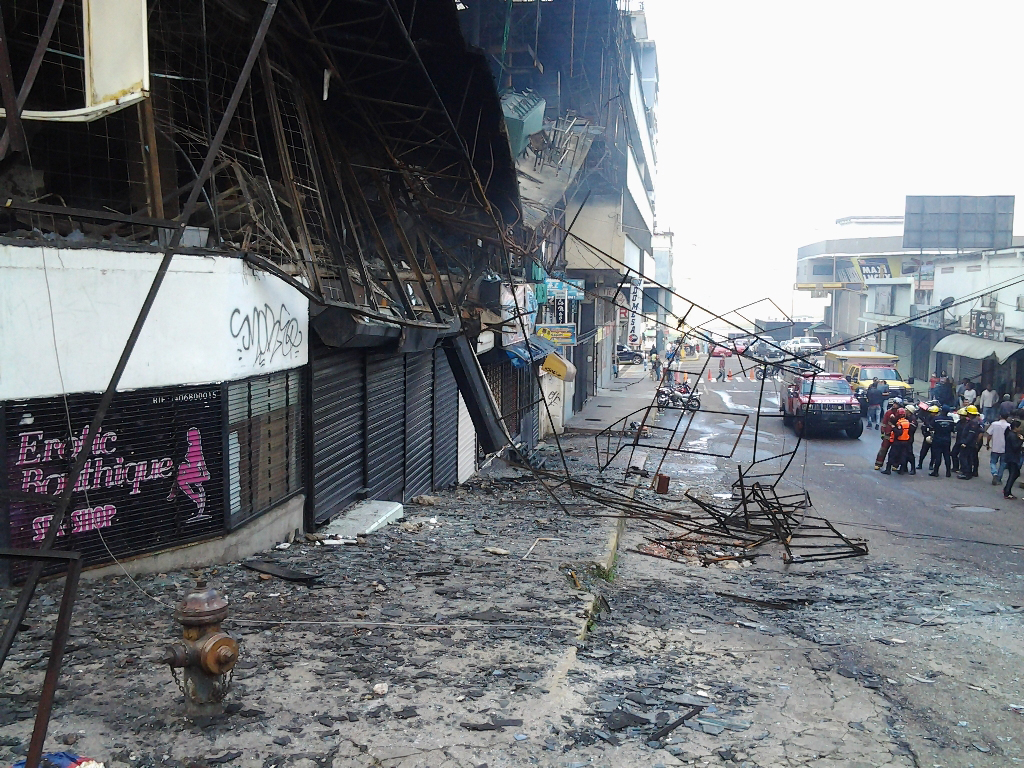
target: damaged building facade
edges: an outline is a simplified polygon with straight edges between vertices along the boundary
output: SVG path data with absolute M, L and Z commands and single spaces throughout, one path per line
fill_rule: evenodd
M 510 446 L 527 456 L 546 429 L 544 400 L 570 415 L 611 374 L 616 316 L 609 299 L 628 282 L 627 270 L 581 268 L 578 244 L 564 233 L 582 200 L 622 199 L 630 167 L 643 183 L 652 178 L 653 148 L 640 168 L 628 143 L 637 117 L 607 96 L 641 82 L 633 16 L 606 2 L 514 3 L 508 25 L 522 31 L 524 13 L 537 22 L 532 63 L 526 65 L 518 31 L 495 59 L 493 15 L 507 3 L 401 2 L 236 2 L 229 0 L 13 0 L 2 7 L 0 205 L 0 546 L 35 547 L 48 538 L 98 564 L 220 537 L 270 514 L 311 529 L 362 498 L 402 501 L 468 479 L 481 458 Z M 563 39 L 581 12 L 605 24 Z M 56 500 L 67 491 L 72 501 L 52 533 Z M 99 432 L 87 431 L 99 408 L 105 414 Z M 553 68 L 543 67 L 536 52 L 550 50 Z M 619 256 L 613 241 L 591 244 Z

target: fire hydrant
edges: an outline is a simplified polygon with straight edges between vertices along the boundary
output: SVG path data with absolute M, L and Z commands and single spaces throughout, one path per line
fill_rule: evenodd
M 203 580 L 197 580 L 195 589 L 187 595 L 175 611 L 175 619 L 183 628 L 183 640 L 168 646 L 160 661 L 168 664 L 186 700 L 186 714 L 194 716 L 208 716 L 224 713 L 223 701 L 230 686 L 230 673 L 238 658 L 238 642 L 221 630 L 221 622 L 228 616 L 228 601 Z M 182 670 L 181 678 L 176 672 L 177 668 Z

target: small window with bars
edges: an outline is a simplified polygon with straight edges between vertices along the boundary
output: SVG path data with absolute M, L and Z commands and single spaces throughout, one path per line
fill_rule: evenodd
M 228 529 L 232 530 L 303 490 L 303 468 L 302 391 L 300 370 L 290 370 L 235 383 L 228 384 L 227 472 L 228 488 Z

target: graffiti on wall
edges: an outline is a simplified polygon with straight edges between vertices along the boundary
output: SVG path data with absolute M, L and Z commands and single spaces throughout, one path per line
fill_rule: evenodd
M 238 360 L 243 361 L 248 358 L 254 367 L 264 367 L 280 358 L 286 359 L 297 358 L 301 353 L 303 337 L 298 318 L 292 316 L 286 305 L 282 303 L 276 312 L 269 304 L 264 304 L 262 308 L 255 306 L 247 313 L 236 307 L 230 315 L 229 328 L 231 335 L 237 342 Z

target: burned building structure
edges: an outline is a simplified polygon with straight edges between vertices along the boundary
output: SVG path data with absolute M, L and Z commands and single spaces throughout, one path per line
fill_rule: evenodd
M 581 260 L 582 244 L 564 233 L 588 228 L 582 202 L 619 199 L 617 240 L 634 225 L 623 192 L 639 172 L 649 210 L 653 160 L 623 105 L 640 74 L 635 18 L 607 0 L 507 3 L 440 0 L 268 0 L 9 0 L 0 15 L 0 324 L 0 546 L 55 546 L 82 551 L 86 564 L 104 563 L 247 531 L 250 525 L 312 528 L 361 498 L 402 501 L 465 480 L 480 458 L 510 445 L 527 454 L 542 436 L 543 397 L 557 391 L 570 415 L 611 371 L 617 309 L 628 270 Z M 569 342 L 543 334 L 544 326 L 574 326 Z M 590 244 L 622 256 L 611 241 Z
M 542 385 L 549 403 L 561 404 L 562 413 L 549 413 L 554 431 L 602 387 L 610 386 L 615 374 L 616 343 L 644 349 L 654 341 L 643 337 L 641 318 L 627 309 L 631 296 L 642 297 L 642 278 L 655 278 L 653 250 L 658 84 L 656 45 L 649 36 L 642 4 L 609 0 L 558 0 L 508 3 L 501 0 L 462 2 L 461 19 L 467 41 L 486 52 L 502 99 L 518 175 L 522 207 L 523 241 L 532 252 L 539 299 L 541 333 L 548 324 L 577 369 L 574 383 L 545 377 Z

